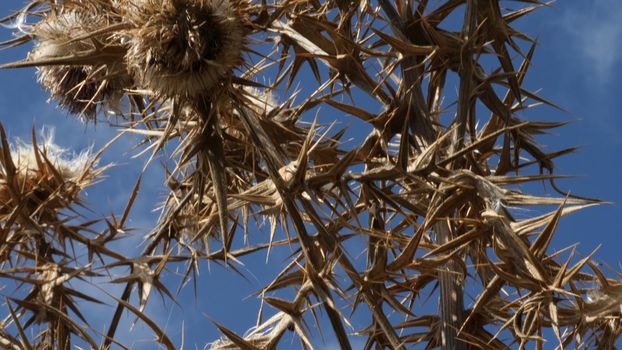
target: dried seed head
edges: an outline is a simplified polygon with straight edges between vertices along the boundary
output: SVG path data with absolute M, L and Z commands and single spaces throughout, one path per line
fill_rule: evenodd
M 37 42 L 29 56 L 29 61 L 40 62 L 48 62 L 52 60 L 64 61 L 68 63 L 47 64 L 38 65 L 37 73 L 39 82 L 51 94 L 51 98 L 57 101 L 60 106 L 73 114 L 79 114 L 90 119 L 94 118 L 99 104 L 106 103 L 115 104 L 122 95 L 122 89 L 128 82 L 128 78 L 122 59 L 123 54 L 119 54 L 118 60 L 109 54 L 106 61 L 94 59 L 102 50 L 110 50 L 109 38 L 103 35 L 89 36 L 92 31 L 109 26 L 109 19 L 93 12 L 73 10 L 56 15 L 50 15 L 35 26 L 33 32 Z M 89 57 L 93 60 L 93 64 L 85 65 L 69 64 L 78 57 L 82 57 L 81 62 Z
M 84 152 L 77 155 L 70 155 L 68 151 L 54 144 L 52 134 L 45 136 L 43 144 L 36 148 L 32 145 L 17 141 L 10 153 L 11 159 L 1 159 L 0 170 L 0 216 L 12 212 L 15 207 L 25 200 L 27 210 L 35 211 L 41 206 L 49 210 L 55 210 L 67 207 L 77 200 L 78 193 L 93 182 L 99 171 L 92 169 L 93 161 L 90 152 Z
M 137 81 L 155 93 L 171 97 L 185 97 L 190 98 L 207 93 L 230 74 L 231 70 L 242 61 L 240 55 L 243 44 L 243 24 L 229 0 L 130 0 L 123 7 L 123 15 L 136 27 L 128 32 L 129 46 L 127 62 Z
M 29 59 L 34 60 L 68 56 L 79 52 L 88 50 L 93 48 L 92 42 L 88 40 L 73 40 L 87 34 L 92 27 L 102 27 L 104 24 L 101 19 L 95 18 L 83 12 L 72 11 L 62 13 L 57 15 L 51 14 L 36 25 L 33 32 L 37 40 L 35 47 L 29 55 Z M 89 27 L 89 21 L 92 21 Z
M 98 81 L 90 76 L 91 70 L 89 67 L 71 66 L 58 66 L 56 67 L 43 67 L 38 70 L 39 82 L 51 93 L 51 97 L 57 100 L 58 104 L 72 114 L 84 115 L 88 121 L 95 118 L 97 102 L 102 102 L 101 98 L 105 97 L 111 93 L 110 86 L 105 82 Z M 95 96 L 99 89 L 99 99 Z M 94 96 L 98 99 L 93 100 Z

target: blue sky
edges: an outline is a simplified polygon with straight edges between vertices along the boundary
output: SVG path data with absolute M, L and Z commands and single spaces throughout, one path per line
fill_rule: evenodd
M 570 124 L 539 140 L 551 150 L 578 145 L 580 149 L 578 153 L 559 159 L 556 173 L 579 176 L 562 182 L 563 187 L 574 193 L 607 200 L 614 203 L 585 210 L 562 220 L 554 245 L 560 248 L 579 241 L 579 250 L 585 255 L 602 243 L 597 259 L 616 267 L 622 257 L 622 188 L 620 181 L 622 170 L 622 117 L 622 99 L 619 94 L 622 90 L 622 26 L 622 3 L 618 0 L 585 0 L 581 1 L 560 1 L 551 8 L 541 9 L 518 24 L 520 28 L 540 41 L 526 85 L 530 90 L 540 90 L 540 95 L 562 106 L 568 113 L 542 108 L 529 113 L 535 117 L 545 120 L 570 120 Z M 178 301 L 181 306 L 163 305 L 155 293 L 147 309 L 149 314 L 153 316 L 179 340 L 183 320 L 187 349 L 202 345 L 221 336 L 209 321 L 210 317 L 241 333 L 254 324 L 258 303 L 252 293 L 260 288 L 262 282 L 271 276 L 268 272 L 282 263 L 284 255 L 278 253 L 271 257 L 270 265 L 264 266 L 265 255 L 245 260 L 248 281 L 215 264 L 201 271 L 199 293 L 196 302 L 190 284 L 183 289 Z M 10 136 L 28 140 L 32 127 L 55 126 L 57 144 L 79 151 L 92 145 L 97 148 L 117 133 L 104 123 L 86 126 L 46 102 L 47 96 L 37 85 L 33 69 L 0 71 L 0 120 Z M 113 146 L 103 159 L 104 163 L 116 162 L 118 166 L 108 172 L 104 182 L 87 191 L 86 200 L 103 214 L 120 211 L 144 163 L 144 159 L 132 159 L 132 139 L 125 139 Z M 140 250 L 141 235 L 148 231 L 157 216 L 153 209 L 164 197 L 161 172 L 154 166 L 149 172 L 132 216 L 132 225 L 140 228 L 124 247 L 128 253 Z M 139 348 L 151 349 L 152 334 L 138 323 L 131 333 L 127 321 L 120 334 Z M 0 62 L 8 62 L 25 57 L 25 50 L 18 49 L 0 52 Z M 92 307 L 93 317 L 103 325 L 110 317 L 111 309 Z M 0 2 L 0 17 L 21 6 L 21 1 Z M 120 294 L 118 286 L 104 286 L 116 295 Z M 2 30 L 0 34 L 1 39 L 10 38 L 10 30 Z M 324 348 L 337 348 L 329 340 Z M 170 290 L 178 288 L 175 283 Z

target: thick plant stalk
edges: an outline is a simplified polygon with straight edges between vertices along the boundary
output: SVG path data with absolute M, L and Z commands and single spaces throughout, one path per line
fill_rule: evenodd
M 446 350 L 466 350 L 468 347 L 466 343 L 458 339 L 458 332 L 462 327 L 464 320 L 463 277 L 456 262 L 452 259 L 445 264 L 439 273 L 440 295 L 439 311 L 442 323 L 441 338 L 441 349 Z M 457 115 L 454 122 L 456 125 L 450 150 L 450 155 L 463 148 L 465 135 L 467 132 L 467 128 L 474 118 L 471 114 L 472 108 L 471 100 L 473 67 L 471 51 L 474 31 L 477 25 L 477 0 L 467 0 L 462 34 L 466 44 L 462 51 L 461 58 L 461 68 L 459 72 L 460 84 L 458 95 Z M 437 242 L 442 245 L 454 239 L 450 223 L 446 221 L 436 225 Z M 457 170 L 465 165 L 460 162 L 452 162 L 449 166 Z
M 449 260 L 441 269 L 439 273 L 440 297 L 439 307 L 441 322 L 441 349 L 448 349 L 465 350 L 468 348 L 467 344 L 459 340 L 457 335 L 464 320 L 463 279 L 459 270 L 459 265 L 453 260 Z M 442 222 L 435 225 L 439 245 L 445 244 L 453 238 L 448 222 Z

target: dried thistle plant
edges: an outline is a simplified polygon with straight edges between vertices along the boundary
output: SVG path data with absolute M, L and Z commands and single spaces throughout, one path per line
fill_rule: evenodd
M 7 281 L 7 288 L 12 285 L 23 291 L 31 287 L 25 294 L 17 292 L 5 300 L 10 314 L 0 324 L 0 329 L 12 325 L 23 335 L 24 329 L 40 324 L 44 324 L 37 336 L 30 340 L 22 338 L 19 342 L 10 336 L 3 345 L 7 348 L 51 348 L 68 349 L 71 345 L 71 337 L 74 333 L 92 345 L 96 343 L 74 317 L 85 321 L 75 300 L 99 301 L 67 285 L 69 280 L 97 276 L 95 272 L 74 265 L 76 260 L 68 259 L 68 246 L 90 244 L 90 223 L 79 224 L 78 207 L 82 204 L 81 192 L 93 183 L 107 167 L 97 167 L 99 154 L 91 154 L 89 150 L 76 155 L 54 144 L 52 132 L 44 135 L 42 142 L 33 136 L 32 143 L 28 144 L 18 140 L 11 147 L 0 124 L 0 220 L 3 225 L 0 243 L 0 277 Z M 105 247 L 94 247 L 89 254 L 100 252 Z M 18 319 L 30 315 L 24 322 Z M 97 246 L 100 242 L 92 241 Z
M 192 278 L 210 278 L 198 273 L 204 261 L 224 262 L 234 270 L 244 256 L 288 248 L 290 259 L 257 294 L 263 304 L 257 321 L 243 337 L 216 322 L 225 337 L 205 345 L 213 349 L 275 349 L 292 332 L 306 349 L 317 345 L 309 323 L 336 339 L 341 349 L 352 349 L 351 339 L 361 336 L 367 348 L 404 349 L 421 343 L 425 348 L 470 349 L 542 348 L 547 341 L 565 347 L 613 349 L 622 329 L 620 277 L 600 270 L 592 254 L 581 258 L 569 247 L 552 252 L 551 242 L 562 216 L 602 202 L 569 194 L 557 188 L 554 161 L 574 148 L 547 153 L 539 143 L 541 135 L 564 124 L 560 122 L 524 120 L 521 113 L 538 104 L 553 105 L 524 86 L 536 42 L 514 27 L 514 22 L 547 4 L 537 1 L 386 1 L 98 0 L 34 1 L 7 21 L 25 16 L 40 17 L 31 32 L 3 44 L 9 46 L 35 41 L 29 58 L 3 67 L 38 66 L 40 81 L 68 112 L 94 117 L 100 103 L 123 96 L 130 102 L 121 131 L 144 136 L 141 152 L 165 156 L 167 196 L 143 252 L 129 259 L 110 246 L 123 233 L 141 182 L 137 185 L 120 217 L 109 217 L 103 230 L 79 215 L 80 225 L 60 215 L 80 203 L 77 195 L 100 174 L 93 157 L 70 166 L 52 145 L 11 148 L 3 136 L 0 205 L 2 232 L 0 277 L 32 285 L 28 292 L 18 288 L 6 303 L 7 316 L 0 324 L 0 345 L 9 348 L 69 348 L 76 337 L 95 348 L 108 349 L 115 344 L 124 309 L 152 328 L 160 345 L 172 350 L 178 345 L 144 310 L 153 289 L 175 301 L 164 278 L 173 266 L 185 265 L 181 286 Z M 78 292 L 70 283 L 81 283 L 90 278 L 126 285 L 122 294 L 111 299 L 116 306 L 104 335 L 91 329 L 74 300 L 101 301 Z M 520 185 L 539 182 L 550 183 L 557 196 L 525 193 Z M 437 313 L 417 306 L 416 301 L 437 298 Z M 464 18 L 460 30 L 450 32 L 445 24 L 458 17 Z M 67 249 L 69 243 L 89 251 L 85 260 Z M 367 324 L 353 323 L 350 316 L 363 308 Z M 26 332 L 36 320 L 42 324 L 39 338 Z M 349 116 L 358 119 L 353 128 L 337 128 Z M 264 223 L 270 226 L 268 235 L 254 234 Z M 517 217 L 517 209 L 540 208 Z M 275 91 L 288 99 L 272 98 Z M 474 302 L 464 302 L 469 292 Z

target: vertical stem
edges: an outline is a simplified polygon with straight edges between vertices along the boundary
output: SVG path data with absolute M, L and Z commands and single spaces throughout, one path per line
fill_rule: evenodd
M 453 260 L 449 260 L 441 269 L 439 273 L 440 295 L 441 293 L 439 306 L 441 321 L 441 349 L 446 350 L 464 350 L 468 349 L 467 344 L 459 340 L 457 336 L 464 320 L 464 310 L 462 277 L 459 273 L 457 263 Z M 438 244 L 444 244 L 453 238 L 452 233 L 449 227 L 449 223 L 445 221 L 434 225 L 437 236 Z
M 467 125 L 475 116 L 471 114 L 472 108 L 473 74 L 472 45 L 473 37 L 477 24 L 477 0 L 467 0 L 462 31 L 462 38 L 464 42 L 460 58 L 460 68 L 458 72 L 460 79 L 460 85 L 458 95 L 457 115 L 454 123 L 457 127 L 453 136 L 449 152 L 451 154 L 462 148 L 467 130 Z M 441 292 L 441 299 L 439 305 L 442 323 L 441 338 L 441 350 L 468 350 L 468 344 L 458 339 L 458 333 L 464 323 L 464 307 L 462 277 L 455 260 L 450 260 L 444 265 L 439 273 L 439 280 Z M 447 243 L 453 238 L 453 233 L 448 220 L 437 224 L 435 228 L 439 245 Z M 456 169 L 464 166 L 463 162 L 453 162 L 450 167 Z
M 441 292 L 441 299 L 439 305 L 439 311 L 442 322 L 442 350 L 466 350 L 469 346 L 457 338 L 458 332 L 461 328 L 464 317 L 463 289 L 460 276 L 459 267 L 455 261 L 448 261 L 441 269 L 438 276 Z M 454 122 L 457 126 L 450 149 L 450 154 L 460 148 L 463 144 L 468 122 L 474 117 L 470 115 L 473 69 L 471 40 L 477 24 L 477 0 L 466 0 L 466 7 L 462 32 L 462 36 L 465 41 L 465 46 L 461 52 L 460 82 L 457 117 Z M 414 125 L 410 128 L 413 135 L 424 147 L 433 142 L 435 138 L 435 131 L 433 125 L 432 114 L 427 112 L 430 106 L 426 106 L 421 89 L 419 77 L 423 74 L 420 68 L 412 69 L 418 66 L 415 58 L 410 57 L 404 61 L 403 81 L 412 90 L 409 94 L 409 116 Z M 380 0 L 379 3 L 389 18 L 393 31 L 402 38 L 412 42 L 404 25 L 403 18 L 388 0 Z M 452 239 L 452 231 L 449 222 L 442 222 L 435 225 L 434 230 L 436 232 L 438 244 L 444 244 Z M 459 167 L 463 164 L 452 163 L 450 167 Z

